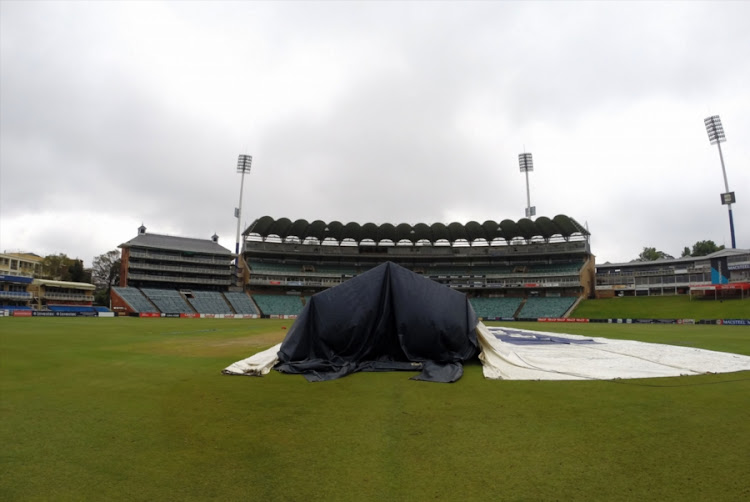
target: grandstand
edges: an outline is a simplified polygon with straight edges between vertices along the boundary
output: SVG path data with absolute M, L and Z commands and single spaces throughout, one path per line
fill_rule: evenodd
M 254 294 L 253 299 L 258 306 L 262 314 L 267 315 L 279 315 L 290 316 L 298 315 L 301 311 L 303 307 L 302 301 L 299 296 L 290 296 L 271 294 Z
M 533 299 L 529 312 L 541 311 L 543 317 L 557 316 L 563 299 L 571 305 L 578 297 L 591 297 L 594 293 L 594 258 L 590 250 L 588 230 L 568 216 L 560 215 L 550 218 L 494 221 L 442 224 L 398 224 L 349 223 L 280 219 L 265 216 L 254 221 L 243 233 L 243 257 L 248 266 L 247 288 L 264 314 L 286 312 L 283 307 L 268 304 L 270 296 L 296 298 L 295 309 L 299 300 L 354 277 L 386 261 L 391 261 L 451 288 L 467 293 L 481 317 L 510 317 L 521 315 L 519 309 L 526 298 Z M 534 300 L 548 297 L 553 301 L 538 303 Z
M 238 292 L 226 292 L 224 295 L 226 299 L 230 304 L 235 313 L 241 314 L 260 315 L 255 305 L 252 301 L 249 296 L 244 293 Z
M 19 310 L 30 309 L 33 298 L 33 294 L 27 290 L 33 281 L 33 278 L 29 276 L 2 274 L 0 277 L 0 310 Z
M 480 318 L 488 319 L 505 318 L 513 318 L 521 305 L 523 298 L 501 298 L 476 297 L 470 298 L 470 302 L 476 313 Z
M 162 312 L 167 313 L 193 313 L 195 312 L 177 290 L 169 289 L 141 288 L 141 292 Z
M 136 237 L 119 246 L 122 250 L 120 286 L 130 286 L 139 288 L 172 289 L 193 289 L 224 291 L 237 284 L 232 263 L 234 256 L 231 252 L 218 244 L 218 236 L 214 235 L 211 239 L 198 239 L 146 233 L 146 226 L 140 226 Z
M 184 293 L 194 310 L 199 313 L 210 314 L 230 314 L 234 313 L 220 292 L 212 291 L 193 291 Z
M 141 291 L 136 288 L 130 287 L 118 287 L 116 286 L 112 288 L 111 296 L 113 299 L 113 305 L 121 306 L 122 302 L 125 302 L 129 308 L 131 312 L 156 312 L 160 311 L 141 293 Z M 116 301 L 115 299 L 118 299 L 122 301 Z
M 148 233 L 142 224 L 136 237 L 120 245 L 122 251 L 121 262 L 120 284 L 117 288 L 113 288 L 110 297 L 114 311 L 123 314 L 152 312 L 192 314 L 196 313 L 227 314 L 235 313 L 223 294 L 233 289 L 241 290 L 241 282 L 233 264 L 234 254 L 218 244 L 218 236 L 214 235 L 211 239 L 199 239 Z
M 542 317 L 551 317 L 560 318 L 565 316 L 565 315 L 575 302 L 577 298 L 567 297 L 558 298 L 550 297 L 543 298 L 537 297 L 533 297 L 526 300 L 518 315 L 519 319 L 534 319 Z
M 672 295 L 689 294 L 691 289 L 709 287 L 713 285 L 750 284 L 750 249 L 724 249 L 705 256 L 662 259 L 651 261 L 637 261 L 622 263 L 607 263 L 596 266 L 596 297 L 601 298 L 620 296 L 629 296 Z M 729 288 L 729 292 L 742 290 Z

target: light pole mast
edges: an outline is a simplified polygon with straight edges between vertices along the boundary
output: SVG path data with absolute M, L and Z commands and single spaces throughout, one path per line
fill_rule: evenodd
M 728 183 L 721 146 L 721 143 L 726 141 L 726 139 L 719 115 L 715 115 L 704 119 L 704 121 L 709 139 L 711 144 L 716 144 L 718 148 L 723 176 L 724 184 L 726 192 L 721 194 L 721 198 L 722 204 L 727 205 L 730 227 L 732 249 L 736 248 L 735 234 L 733 220 L 732 204 L 736 201 L 734 192 L 729 191 Z
M 241 223 L 241 217 L 243 194 L 245 172 L 246 173 L 250 174 L 252 161 L 252 156 L 248 155 L 244 155 L 240 154 L 238 158 L 237 168 L 237 172 L 241 174 L 241 181 L 239 201 L 238 207 L 235 210 L 235 216 L 237 219 L 236 246 L 235 253 L 236 253 L 235 268 L 235 274 L 239 272 L 240 241 Z
M 519 156 L 519 161 L 520 171 L 525 173 L 526 180 L 526 184 L 527 206 L 525 212 L 526 217 L 530 218 L 536 215 L 536 208 L 530 204 L 530 198 L 529 177 L 528 173 L 533 170 L 533 161 L 531 153 L 521 153 Z

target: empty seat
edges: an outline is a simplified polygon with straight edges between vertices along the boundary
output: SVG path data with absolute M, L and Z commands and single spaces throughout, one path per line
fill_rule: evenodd
M 576 301 L 575 297 L 533 297 L 528 299 L 518 315 L 519 318 L 560 317 L 564 316 L 567 311 Z
M 236 314 L 247 314 L 258 315 L 259 313 L 257 309 L 248 295 L 241 292 L 225 292 L 224 296 L 229 302 Z
M 476 313 L 479 317 L 486 318 L 504 317 L 506 318 L 513 317 L 518 308 L 522 302 L 522 298 L 471 298 L 470 302 Z
M 161 312 L 170 313 L 194 313 L 194 311 L 179 293 L 179 292 L 175 290 L 143 288 L 141 290 L 158 308 Z
M 301 311 L 303 307 L 300 296 L 275 295 L 265 294 L 255 294 L 253 299 L 260 309 L 263 314 L 268 315 L 298 315 Z
M 158 312 L 158 309 L 150 303 L 148 299 L 143 295 L 141 291 L 136 288 L 128 287 L 112 287 L 113 291 L 123 299 L 131 308 L 134 312 Z
M 194 291 L 192 293 L 193 298 L 189 298 L 189 302 L 198 313 L 211 314 L 231 314 L 232 310 L 225 300 L 221 293 L 217 291 Z

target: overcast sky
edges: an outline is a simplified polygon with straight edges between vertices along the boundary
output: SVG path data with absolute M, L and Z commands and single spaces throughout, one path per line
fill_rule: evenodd
M 27 2 L 0 0 L 0 250 L 66 254 L 90 265 L 93 258 L 134 237 L 141 222 L 153 233 L 208 238 L 216 231 L 223 246 L 234 251 L 240 175 L 236 173 L 237 154 L 253 154 L 252 172 L 245 180 L 242 229 L 260 216 L 384 223 L 445 223 L 523 218 L 526 201 L 525 177 L 518 168 L 518 153 L 532 152 L 535 170 L 530 175 L 531 202 L 540 217 L 566 214 L 589 226 L 597 263 L 632 260 L 646 245 L 679 256 L 684 247 L 708 239 L 731 248 L 727 208 L 719 203 L 724 184 L 717 148 L 708 143 L 703 118 L 720 114 L 728 141 L 722 145 L 730 190 L 737 192 L 734 214 L 737 248 L 750 247 L 750 2 L 175 2 Z

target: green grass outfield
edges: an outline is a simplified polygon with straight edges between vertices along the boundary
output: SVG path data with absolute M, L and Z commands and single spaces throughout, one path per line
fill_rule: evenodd
M 264 500 L 301 501 L 360 500 L 396 501 L 459 500 L 736 501 L 750 499 L 750 372 L 647 380 L 548 382 L 485 381 L 478 362 L 466 365 L 464 377 L 454 385 L 409 381 L 410 373 L 360 373 L 332 382 L 308 383 L 302 377 L 273 373 L 263 378 L 222 376 L 220 369 L 282 339 L 289 321 L 261 320 L 94 318 L 0 318 L 0 500 Z M 662 342 L 750 354 L 750 327 L 693 325 L 513 324 L 530 328 Z
M 585 300 L 580 303 L 573 313 L 571 317 L 588 318 L 660 318 L 725 319 L 750 318 L 750 299 L 735 299 L 727 300 L 699 299 L 684 295 L 677 296 L 657 296 L 617 297 L 609 299 Z

